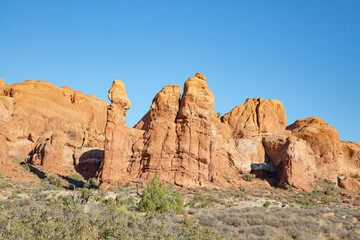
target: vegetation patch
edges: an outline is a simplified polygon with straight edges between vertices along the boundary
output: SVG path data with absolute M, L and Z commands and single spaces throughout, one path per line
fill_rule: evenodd
M 182 213 L 183 209 L 184 202 L 179 192 L 177 192 L 170 186 L 166 186 L 163 182 L 162 183 L 156 175 L 148 182 L 147 186 L 143 191 L 141 195 L 141 199 L 138 206 L 138 209 L 143 212 L 162 213 Z

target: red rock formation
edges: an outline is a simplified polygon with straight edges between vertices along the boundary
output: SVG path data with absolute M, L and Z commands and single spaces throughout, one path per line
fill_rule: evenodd
M 8 155 L 10 155 L 18 161 L 23 161 L 30 152 L 29 160 L 32 157 L 32 162 L 36 163 L 40 162 L 43 166 L 47 168 L 63 170 L 65 169 L 74 168 L 72 155 L 75 147 L 89 146 L 98 147 L 103 147 L 104 137 L 103 135 L 106 121 L 106 102 L 98 99 L 92 96 L 85 96 L 82 92 L 74 91 L 69 87 L 58 88 L 53 84 L 41 81 L 34 81 L 30 80 L 23 83 L 19 83 L 6 85 L 1 80 L 0 85 L 0 126 L 0 145 L 2 145 L 0 152 L 8 147 Z M 6 137 L 6 143 L 3 142 Z
M 280 180 L 280 186 L 285 187 L 289 185 L 296 188 L 308 191 L 312 189 L 311 184 L 315 179 L 322 178 L 329 179 L 335 182 L 338 175 L 343 175 L 348 176 L 360 172 L 360 145 L 355 143 L 339 141 L 338 131 L 328 124 L 323 120 L 315 117 L 298 120 L 294 123 L 286 128 L 292 132 L 291 137 L 278 135 L 265 137 L 264 142 L 266 153 L 272 163 L 277 169 Z
M 135 161 L 132 158 L 133 154 L 133 150 L 136 150 L 136 146 L 135 142 L 140 138 L 143 131 L 137 130 L 131 131 L 126 125 L 126 119 L 125 119 L 127 110 L 130 109 L 131 105 L 126 93 L 124 83 L 118 80 L 115 80 L 109 92 L 108 96 L 111 103 L 107 111 L 107 122 L 105 132 L 105 141 L 104 160 L 101 165 L 101 170 L 99 178 L 101 179 L 104 188 L 126 182 L 128 182 L 138 175 L 139 161 Z M 135 172 L 131 170 L 136 169 Z
M 176 118 L 179 110 L 179 105 L 181 90 L 180 86 L 171 85 L 163 88 L 155 97 L 148 113 L 135 127 L 146 131 L 144 135 L 144 147 L 142 150 L 141 169 L 140 177 L 144 179 L 148 179 L 155 175 L 161 175 L 163 179 L 169 181 L 173 178 L 178 166 L 173 166 L 177 152 Z M 143 121 L 146 124 L 142 124 Z
M 292 135 L 302 139 L 306 141 L 312 150 L 315 159 L 317 176 L 322 178 L 331 179 L 335 182 L 338 175 L 341 174 L 349 175 L 350 172 L 346 169 L 349 165 L 351 151 L 357 152 L 360 148 L 351 150 L 350 149 L 356 146 L 349 143 L 341 142 L 339 139 L 338 131 L 323 120 L 316 117 L 312 117 L 310 118 L 298 120 L 294 123 L 286 128 L 292 131 Z M 354 154 L 352 162 L 360 162 L 359 155 Z M 353 164 L 351 168 L 354 170 L 359 171 L 360 165 Z M 343 158 L 341 158 L 341 149 L 343 153 Z
M 339 186 L 347 190 L 354 191 L 359 191 L 360 193 L 360 182 L 356 179 L 348 177 L 339 177 Z
M 104 151 L 99 149 L 93 149 L 83 148 L 76 150 L 76 151 L 74 155 L 74 163 L 76 171 L 86 179 L 89 179 L 95 177 L 99 169 L 104 157 Z
M 307 191 L 313 190 L 311 184 L 316 178 L 316 162 L 315 157 L 310 147 L 307 142 L 294 136 L 278 135 L 264 137 L 264 144 L 266 151 L 266 153 L 273 166 L 277 169 L 278 176 L 280 180 L 279 186 L 285 188 L 292 187 Z
M 183 96 L 179 86 L 170 85 L 163 88 L 155 97 L 149 110 L 134 128 L 126 127 L 126 113 L 131 105 L 123 82 L 115 80 L 108 96 L 111 102 L 107 109 L 107 118 L 105 113 L 106 103 L 91 96 L 87 96 L 68 87 L 58 88 L 52 84 L 44 82 L 28 81 L 24 83 L 5 85 L 0 79 L 0 165 L 10 163 L 9 155 L 21 160 L 31 151 L 29 159 L 31 163 L 62 174 L 73 167 L 86 178 L 94 177 L 97 172 L 102 187 L 106 188 L 120 184 L 145 180 L 157 175 L 163 180 L 181 186 L 214 186 L 233 187 L 246 184 L 242 179 L 242 174 L 252 172 L 264 176 L 277 175 L 281 187 L 292 187 L 308 191 L 312 190 L 312 184 L 318 177 L 335 180 L 338 175 L 350 176 L 360 173 L 360 144 L 340 141 L 337 130 L 318 118 L 301 119 L 286 128 L 287 121 L 285 111 L 281 102 L 277 100 L 247 99 L 245 103 L 236 107 L 222 117 L 218 117 L 214 110 L 214 96 L 207 84 L 205 76 L 198 73 L 185 82 Z M 87 146 L 100 147 L 105 140 L 104 150 L 91 148 L 75 149 Z
M 112 103 L 108 111 L 108 123 L 106 129 L 105 159 L 101 173 L 100 180 L 105 187 L 130 181 L 148 180 L 155 175 L 166 181 L 182 186 L 200 186 L 219 185 L 227 187 L 242 184 L 241 173 L 261 171 L 277 174 L 282 187 L 292 187 L 308 191 L 312 189 L 312 182 L 318 178 L 335 178 L 339 172 L 349 174 L 351 169 L 359 170 L 359 146 L 353 143 L 340 142 L 337 131 L 321 119 L 313 118 L 298 120 L 286 129 L 286 115 L 282 103 L 277 100 L 247 99 L 243 105 L 238 106 L 219 119 L 213 110 L 214 96 L 207 85 L 205 77 L 199 73 L 185 81 L 183 96 L 180 100 L 180 86 L 166 86 L 155 97 L 149 111 L 133 129 L 125 127 L 125 114 L 130 105 L 123 84 L 115 83 L 110 92 L 116 94 L 116 100 L 109 95 Z
M 161 179 L 182 186 L 205 186 L 212 184 L 227 186 L 239 184 L 242 172 L 250 172 L 252 163 L 265 163 L 265 154 L 261 134 L 267 134 L 271 131 L 285 133 L 286 117 L 281 103 L 275 100 L 259 101 L 254 112 L 249 112 L 250 118 L 261 119 L 256 121 L 256 136 L 245 139 L 236 134 L 237 124 L 228 124 L 228 122 L 236 122 L 240 126 L 241 122 L 233 120 L 232 114 L 228 114 L 227 121 L 221 122 L 213 110 L 214 104 L 214 96 L 210 90 L 203 75 L 199 73 L 185 81 L 183 97 L 180 99 L 181 90 L 179 86 L 166 86 L 155 97 L 149 111 L 132 130 L 125 127 L 125 116 L 123 108 L 124 104 L 119 106 L 112 102 L 108 112 L 108 123 L 106 129 L 106 136 L 105 157 L 100 178 L 103 187 L 130 181 L 146 180 L 155 175 L 159 175 Z M 139 136 L 132 141 L 136 143 L 136 151 L 128 141 L 130 135 Z M 122 100 L 128 101 L 125 91 L 118 92 Z M 265 119 L 276 119 L 275 123 L 271 124 Z M 276 116 L 270 117 L 266 115 L 273 114 L 272 109 L 276 112 Z M 119 123 L 114 121 L 115 116 L 119 119 Z M 113 87 L 109 92 L 115 92 Z
M 4 165 L 9 163 L 9 148 L 7 144 L 6 138 L 8 134 L 7 122 L 8 122 L 12 114 L 13 110 L 13 102 L 11 98 L 4 96 L 3 97 L 3 93 L 5 85 L 4 81 L 0 78 L 0 164 Z
M 211 118 L 217 116 L 213 110 L 214 104 L 214 96 L 207 85 L 205 77 L 197 72 L 196 76 L 189 79 L 185 82 L 183 94 L 176 122 L 176 131 L 178 138 L 178 146 L 177 150 L 179 159 L 178 164 L 182 171 L 175 175 L 175 183 L 182 186 L 206 185 L 209 180 L 209 166 L 211 159 L 210 150 L 211 152 Z
M 278 134 L 282 134 L 286 133 L 285 128 L 286 128 L 287 120 L 285 110 L 281 102 L 277 100 L 264 100 L 261 98 L 250 99 L 249 97 L 244 104 L 236 107 L 222 117 L 222 122 L 229 124 L 233 128 L 234 132 L 234 137 L 241 138 L 246 137 L 250 137 L 261 134 L 267 133 Z

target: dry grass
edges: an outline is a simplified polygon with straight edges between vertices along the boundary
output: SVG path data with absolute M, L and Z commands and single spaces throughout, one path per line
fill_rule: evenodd
M 118 186 L 110 191 L 103 191 L 85 188 L 74 191 L 61 189 L 50 181 L 43 181 L 42 185 L 26 184 L 20 184 L 5 178 L 0 178 L 0 239 L 154 239 L 333 239 L 359 239 L 360 233 L 360 209 L 358 205 L 360 198 L 360 193 L 345 192 L 329 182 L 319 181 L 315 191 L 310 193 L 289 191 L 275 188 L 267 189 L 248 189 L 244 187 L 234 190 L 204 188 L 200 189 L 182 189 L 181 194 L 185 200 L 186 208 L 182 214 L 144 214 L 137 210 L 137 205 L 140 199 L 136 193 L 136 188 L 129 185 L 123 186 Z

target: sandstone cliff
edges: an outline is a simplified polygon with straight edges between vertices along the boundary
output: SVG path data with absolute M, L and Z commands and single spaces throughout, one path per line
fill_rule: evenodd
M 14 160 L 21 161 L 26 160 L 35 165 L 41 165 L 48 169 L 51 169 L 57 172 L 74 169 L 74 164 L 73 155 L 77 148 L 81 148 L 85 146 L 103 148 L 105 124 L 106 122 L 106 111 L 107 105 L 105 101 L 97 99 L 92 96 L 85 96 L 81 91 L 74 91 L 69 87 L 58 88 L 53 84 L 47 82 L 30 80 L 23 83 L 18 83 L 6 85 L 2 80 L 0 83 L 0 143 L 1 149 L 0 154 L 4 154 L 8 158 L 1 158 L 2 162 L 7 161 L 11 163 Z
M 235 187 L 252 184 L 242 179 L 243 174 L 253 174 L 283 188 L 291 187 L 308 191 L 312 190 L 314 181 L 323 177 L 336 182 L 339 175 L 350 177 L 360 173 L 360 143 L 340 141 L 337 130 L 321 119 L 314 117 L 299 120 L 288 126 L 285 109 L 279 100 L 247 99 L 244 104 L 237 106 L 223 116 L 217 116 L 213 109 L 215 98 L 208 86 L 205 75 L 198 73 L 185 82 L 182 95 L 180 86 L 170 85 L 165 87 L 155 96 L 149 110 L 133 128 L 126 126 L 126 113 L 132 107 L 123 82 L 115 80 L 107 96 L 111 102 L 109 106 L 103 101 L 73 90 L 69 87 L 59 88 L 50 83 L 38 81 L 28 81 L 21 83 L 6 85 L 0 78 L 0 164 L 4 166 L 13 164 L 14 160 L 28 162 L 62 174 L 74 169 L 86 178 L 92 178 L 96 173 L 104 189 L 123 183 L 146 181 L 157 174 L 162 180 L 181 186 Z M 357 189 L 351 178 L 343 178 L 342 187 Z M 268 186 L 267 181 L 259 183 Z
M 125 127 L 126 112 L 130 107 L 130 103 L 123 82 L 115 81 L 109 92 L 110 105 L 108 109 L 106 130 L 105 157 L 101 167 L 99 178 L 104 188 L 128 182 L 136 182 L 149 179 L 156 174 L 163 180 L 181 186 L 215 186 L 232 187 L 245 184 L 241 177 L 245 173 L 254 173 L 262 177 L 272 177 L 278 180 L 281 187 L 292 187 L 308 191 L 312 189 L 312 184 L 316 179 L 323 178 L 335 180 L 338 174 L 349 175 L 359 172 L 359 145 L 340 141 L 336 130 L 319 118 L 311 118 L 299 120 L 287 127 L 286 111 L 279 100 L 247 99 L 244 104 L 236 107 L 222 117 L 214 113 L 214 96 L 207 84 L 205 76 L 198 73 L 185 82 L 182 97 L 180 86 L 165 86 L 155 97 L 149 110 L 134 128 Z

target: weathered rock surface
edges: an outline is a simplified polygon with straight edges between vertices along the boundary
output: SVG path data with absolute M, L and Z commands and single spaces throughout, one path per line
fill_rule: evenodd
M 240 119 L 242 115 L 235 110 L 223 117 L 223 122 L 219 119 L 213 109 L 214 105 L 214 96 L 207 84 L 205 76 L 199 73 L 189 79 L 184 83 L 184 93 L 180 99 L 181 87 L 172 85 L 164 87 L 155 97 L 149 111 L 131 131 L 125 127 L 125 115 L 129 101 L 123 88 L 113 87 L 109 92 L 109 99 L 113 101 L 108 110 L 108 121 L 106 129 L 105 156 L 100 178 L 103 187 L 130 181 L 148 180 L 155 175 L 168 182 L 172 182 L 181 186 L 206 186 L 210 185 L 233 186 L 242 182 L 241 173 L 250 173 L 252 163 L 265 163 L 265 151 L 262 141 L 262 134 L 271 134 L 271 132 L 289 134 L 285 129 L 286 125 L 286 117 L 284 109 L 281 103 L 275 100 L 249 100 L 238 108 L 249 108 L 253 107 L 253 111 L 245 111 L 246 118 L 255 119 L 252 126 L 242 123 Z M 113 94 L 118 94 L 121 104 L 111 98 Z M 128 138 L 134 136 L 130 145 Z M 115 117 L 119 121 L 114 121 Z M 274 119 L 274 123 L 270 122 Z
M 63 170 L 70 168 L 74 168 L 73 159 L 74 148 L 84 146 L 103 147 L 107 105 L 105 101 L 97 99 L 92 96 L 85 96 L 81 91 L 74 91 L 69 87 L 58 88 L 53 84 L 47 82 L 30 80 L 23 83 L 7 84 L 0 80 L 0 152 L 17 160 L 22 161 L 27 157 L 33 164 L 40 164 L 47 168 Z
M 76 151 L 74 155 L 74 163 L 76 171 L 82 176 L 86 179 L 94 178 L 97 174 L 104 157 L 104 150 L 102 149 L 97 149 L 81 148 L 83 149 L 74 150 Z
M 222 117 L 222 121 L 230 125 L 233 129 L 234 133 L 233 132 L 234 137 L 241 138 L 246 137 L 250 137 L 266 133 L 279 134 L 286 134 L 285 127 L 286 129 L 287 120 L 285 110 L 281 102 L 277 100 L 264 100 L 261 98 L 250 99 L 249 97 L 244 104 L 236 107 Z
M 140 128 L 141 121 L 135 127 L 146 131 L 144 134 L 144 144 L 141 156 L 141 167 L 142 171 L 139 176 L 144 179 L 148 179 L 155 175 L 160 175 L 168 181 L 175 176 L 175 172 L 178 170 L 177 166 L 173 166 L 174 161 L 177 153 L 177 142 L 176 125 L 175 121 L 179 110 L 179 104 L 181 92 L 181 88 L 179 86 L 171 85 L 163 88 L 155 97 L 148 113 L 144 117 L 143 119 L 147 118 L 144 125 Z
M 319 178 L 336 178 L 338 173 L 347 174 L 359 171 L 359 144 L 340 141 L 336 130 L 319 118 L 302 119 L 287 127 L 286 113 L 281 102 L 277 100 L 247 99 L 245 103 L 236 107 L 222 117 L 218 117 L 214 111 L 214 97 L 206 82 L 206 77 L 199 73 L 185 81 L 183 96 L 179 86 L 170 85 L 163 88 L 155 97 L 150 109 L 133 129 L 125 126 L 126 111 L 131 107 L 123 84 L 115 82 L 109 93 L 109 98 L 112 102 L 108 110 L 108 121 L 106 129 L 105 157 L 100 174 L 100 180 L 104 188 L 120 183 L 147 180 L 157 174 L 162 180 L 182 186 L 208 186 L 215 185 L 229 187 L 244 184 L 241 178 L 241 173 L 260 172 L 278 177 L 280 187 L 292 187 L 308 191 L 312 190 L 312 183 Z
M 360 191 L 360 182 L 356 179 L 348 177 L 339 177 L 339 186 L 347 190 L 354 191 Z
M 139 167 L 139 161 L 134 161 L 133 157 L 136 153 L 135 149 L 136 149 L 135 142 L 142 137 L 142 133 L 143 131 L 135 129 L 131 130 L 125 126 L 126 122 L 126 111 L 130 108 L 131 104 L 127 96 L 124 83 L 118 80 L 115 80 L 109 92 L 108 96 L 111 103 L 107 111 L 107 120 L 105 132 L 105 139 L 104 160 L 101 165 L 100 178 L 102 181 L 104 187 L 111 186 L 130 181 L 132 180 L 133 169 Z M 138 175 L 137 171 L 133 174 Z
M 74 169 L 87 179 L 97 176 L 103 189 L 128 182 L 146 181 L 157 174 L 164 181 L 187 187 L 208 186 L 233 187 L 250 184 L 242 179 L 242 175 L 251 173 L 264 178 L 276 178 L 279 186 L 284 188 L 291 187 L 311 192 L 315 180 L 321 178 L 336 180 L 338 175 L 353 176 L 360 173 L 360 143 L 339 141 L 338 131 L 321 119 L 314 117 L 298 120 L 287 127 L 286 113 L 281 102 L 277 100 L 249 99 L 223 116 L 217 116 L 213 109 L 215 98 L 208 86 L 204 75 L 198 73 L 185 82 L 182 96 L 180 86 L 170 85 L 163 88 L 155 97 L 149 110 L 134 128 L 126 126 L 126 113 L 132 107 L 123 82 L 115 80 L 108 94 L 111 103 L 108 107 L 105 102 L 73 90 L 69 87 L 58 88 L 53 84 L 36 81 L 7 85 L 0 79 L 0 164 L 4 166 L 12 163 L 8 156 L 23 161 L 28 154 L 27 160 L 34 165 L 40 165 L 49 170 L 62 174 Z M 357 185 L 351 180 L 344 180 L 341 186 L 356 191 Z M 274 183 L 274 179 L 268 182 Z
M 312 149 L 315 160 L 316 173 L 318 177 L 329 179 L 336 181 L 337 176 L 341 174 L 346 176 L 360 172 L 360 149 L 359 144 L 348 142 L 339 141 L 338 131 L 323 120 L 315 117 L 298 120 L 294 123 L 286 128 L 292 131 L 292 135 L 304 140 L 308 143 L 308 146 Z
M 264 137 L 264 144 L 266 153 L 272 165 L 277 169 L 277 173 L 279 180 L 279 186 L 284 188 L 291 187 L 307 191 L 312 190 L 311 184 L 316 178 L 316 161 L 313 153 L 307 142 L 294 136 L 278 135 Z

